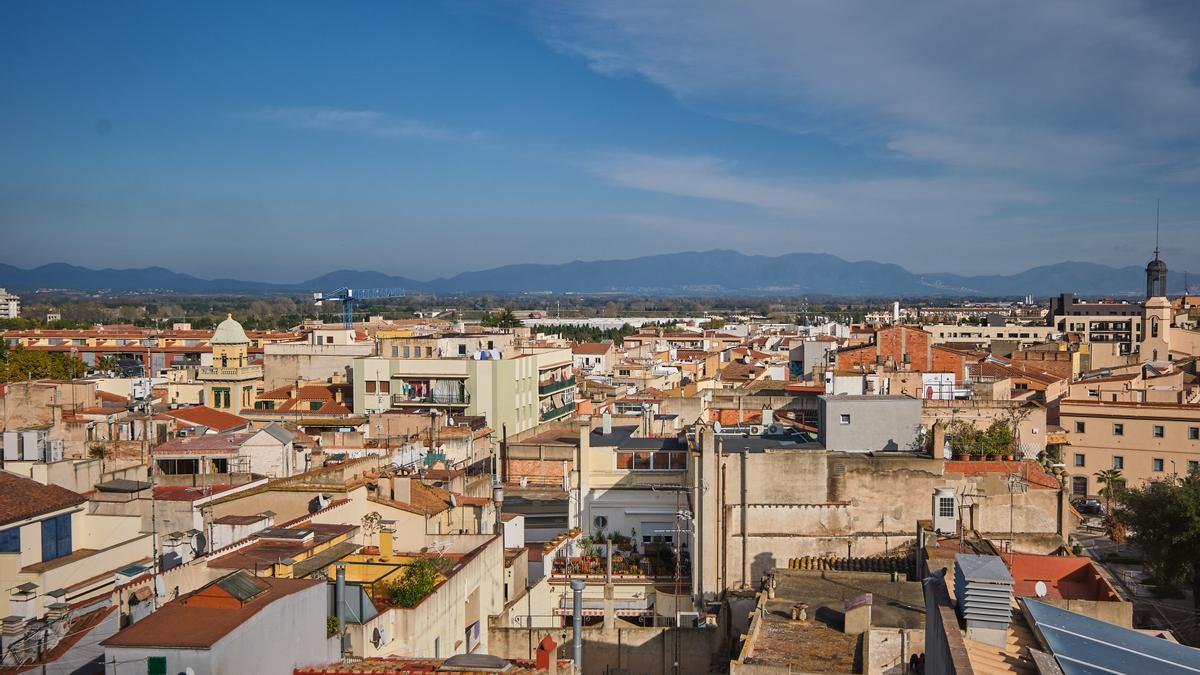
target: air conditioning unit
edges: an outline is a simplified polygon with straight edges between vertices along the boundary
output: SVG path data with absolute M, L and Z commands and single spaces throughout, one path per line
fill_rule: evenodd
M 749 429 L 751 435 L 757 436 L 763 434 L 763 427 L 760 425 L 751 425 Z

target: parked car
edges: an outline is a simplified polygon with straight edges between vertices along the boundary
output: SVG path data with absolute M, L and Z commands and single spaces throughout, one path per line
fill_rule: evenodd
M 1077 498 L 1071 501 L 1073 507 L 1081 514 L 1087 516 L 1103 516 L 1105 512 L 1104 504 L 1099 500 L 1088 498 Z

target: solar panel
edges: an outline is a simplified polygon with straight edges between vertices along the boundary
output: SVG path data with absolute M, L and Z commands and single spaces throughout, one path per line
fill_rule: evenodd
M 1024 602 L 1038 632 L 1042 635 L 1065 675 L 1084 675 L 1117 673 L 1179 675 L 1194 675 L 1200 672 L 1200 650 L 1195 649 L 1059 608 L 1041 601 L 1026 598 Z

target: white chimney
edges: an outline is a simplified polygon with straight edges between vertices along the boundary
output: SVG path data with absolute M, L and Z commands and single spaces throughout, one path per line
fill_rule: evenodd
M 612 417 L 610 413 L 606 412 L 602 415 L 602 432 L 607 435 L 612 433 Z

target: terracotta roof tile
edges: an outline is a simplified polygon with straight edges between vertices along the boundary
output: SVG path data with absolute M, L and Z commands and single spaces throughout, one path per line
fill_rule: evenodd
M 325 584 L 325 580 L 307 579 L 281 579 L 266 577 L 257 577 L 266 587 L 265 591 L 238 606 L 224 607 L 211 607 L 186 604 L 188 599 L 199 591 L 183 596 L 164 605 L 154 613 L 140 620 L 102 642 L 102 646 L 119 647 L 181 648 L 209 648 L 223 637 L 236 629 L 271 603 L 288 595 Z
M 248 420 L 239 416 L 205 406 L 193 406 L 184 408 L 163 411 L 163 414 L 191 424 L 205 426 L 221 432 L 242 428 L 249 424 Z
M 44 485 L 33 480 L 0 470 L 0 525 L 11 523 L 49 513 L 84 503 L 86 499 L 83 495 L 55 485 Z

